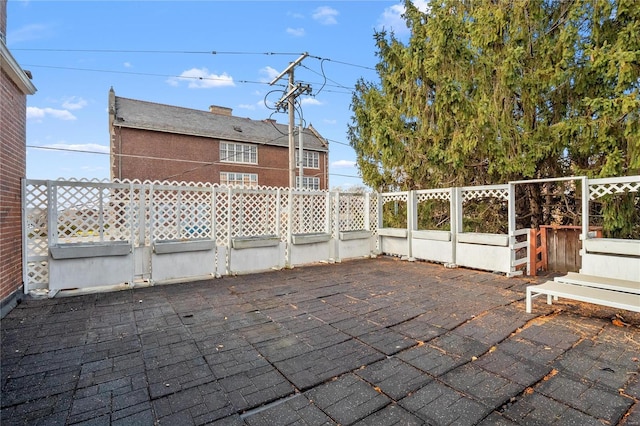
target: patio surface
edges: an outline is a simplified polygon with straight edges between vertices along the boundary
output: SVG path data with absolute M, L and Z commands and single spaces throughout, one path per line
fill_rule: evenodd
M 1 425 L 189 425 L 193 424 L 248 425 L 319 425 L 323 424 L 402 425 L 640 425 L 640 315 L 566 300 L 548 307 L 543 298 L 535 299 L 533 315 L 524 313 L 525 286 L 537 281 L 465 269 L 447 269 L 440 265 L 382 257 L 198 282 L 43 300 L 27 299 L 2 319 L 1 386 Z

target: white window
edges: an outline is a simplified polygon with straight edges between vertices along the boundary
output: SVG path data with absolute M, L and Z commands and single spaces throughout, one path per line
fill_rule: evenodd
M 246 173 L 222 172 L 220 174 L 220 184 L 223 185 L 235 186 L 256 187 L 258 186 L 258 174 Z
M 220 161 L 223 162 L 244 163 L 257 164 L 257 146 L 253 145 L 225 142 L 220 142 Z
M 302 181 L 302 187 L 300 184 L 300 177 L 296 175 L 296 184 L 299 189 L 300 187 L 309 189 L 318 190 L 320 189 L 320 178 L 316 177 L 309 177 L 303 176 Z
M 308 168 L 319 169 L 319 152 L 315 151 L 307 151 L 303 150 L 303 155 L 302 164 L 304 168 Z M 299 167 L 299 150 L 296 150 L 296 162 Z

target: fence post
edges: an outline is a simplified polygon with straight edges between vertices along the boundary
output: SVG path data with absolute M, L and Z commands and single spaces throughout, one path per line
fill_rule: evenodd
M 293 188 L 289 187 L 288 189 L 289 195 L 288 199 L 287 216 L 287 228 L 286 243 L 287 247 L 286 249 L 285 268 L 292 269 L 291 260 L 292 237 L 293 217 L 293 198 L 294 194 L 293 192 Z
M 412 239 L 413 231 L 416 227 L 417 222 L 416 218 L 417 214 L 417 207 L 415 194 L 415 190 L 409 190 L 407 196 L 407 245 L 408 261 L 415 261 L 415 260 L 412 254 Z

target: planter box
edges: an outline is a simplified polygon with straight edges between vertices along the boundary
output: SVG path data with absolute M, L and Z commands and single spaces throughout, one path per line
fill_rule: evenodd
M 297 245 L 302 244 L 311 244 L 315 243 L 326 242 L 331 239 L 331 234 L 325 233 L 311 233 L 307 234 L 292 234 L 292 242 Z
M 461 233 L 457 235 L 457 243 L 465 243 L 483 245 L 496 246 L 507 247 L 509 244 L 509 236 L 501 234 L 473 233 Z
M 603 253 L 617 255 L 635 256 L 640 257 L 640 243 L 636 240 L 611 239 L 607 238 L 594 238 L 592 239 L 588 239 L 583 242 L 587 252 L 594 253 Z
M 444 241 L 446 242 L 451 241 L 451 234 L 449 231 L 433 230 L 414 230 L 412 233 L 412 237 L 415 239 L 431 240 L 440 241 Z
M 266 236 L 244 237 L 240 237 L 232 238 L 232 249 L 242 249 L 264 247 L 271 247 L 276 246 L 280 243 L 280 239 L 274 235 L 264 235 Z
M 183 252 L 204 251 L 213 249 L 216 243 L 212 240 L 204 239 L 198 239 L 196 240 L 168 240 L 155 242 L 153 248 L 154 253 L 158 254 L 179 253 Z
M 385 236 L 401 238 L 406 238 L 408 233 L 407 234 L 407 229 L 401 228 L 381 228 L 379 229 L 378 230 L 378 235 L 381 236 Z
M 351 231 L 343 231 L 339 233 L 339 240 L 344 241 L 362 239 L 370 238 L 372 235 L 371 231 L 365 230 L 353 230 Z
M 131 244 L 127 241 L 114 241 L 112 242 L 86 243 L 68 243 L 56 245 L 49 248 L 51 255 L 53 259 L 65 259 L 84 258 L 128 255 L 131 251 Z

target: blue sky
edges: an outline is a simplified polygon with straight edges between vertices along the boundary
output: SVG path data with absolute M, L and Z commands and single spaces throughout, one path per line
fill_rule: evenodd
M 362 185 L 355 163 L 355 152 L 348 146 L 347 127 L 351 120 L 350 106 L 353 87 L 359 78 L 376 81 L 375 65 L 377 61 L 373 30 L 391 29 L 400 37 L 406 34 L 400 1 L 104 1 L 32 1 L 9 0 L 7 8 L 7 45 L 19 64 L 32 73 L 37 92 L 27 99 L 27 177 L 33 179 L 79 178 L 109 178 L 108 91 L 112 86 L 118 96 L 202 110 L 213 104 L 233 108 L 233 115 L 258 119 L 268 118 L 272 112 L 268 107 L 281 98 L 283 87 L 267 85 L 271 80 L 304 52 L 309 54 L 295 70 L 295 80 L 312 85 L 312 95 L 303 98 L 302 111 L 306 127 L 311 123 L 330 143 L 330 186 L 347 188 Z M 285 112 L 271 116 L 281 123 L 289 122 Z M 97 152 L 101 154 L 80 153 L 74 150 Z

